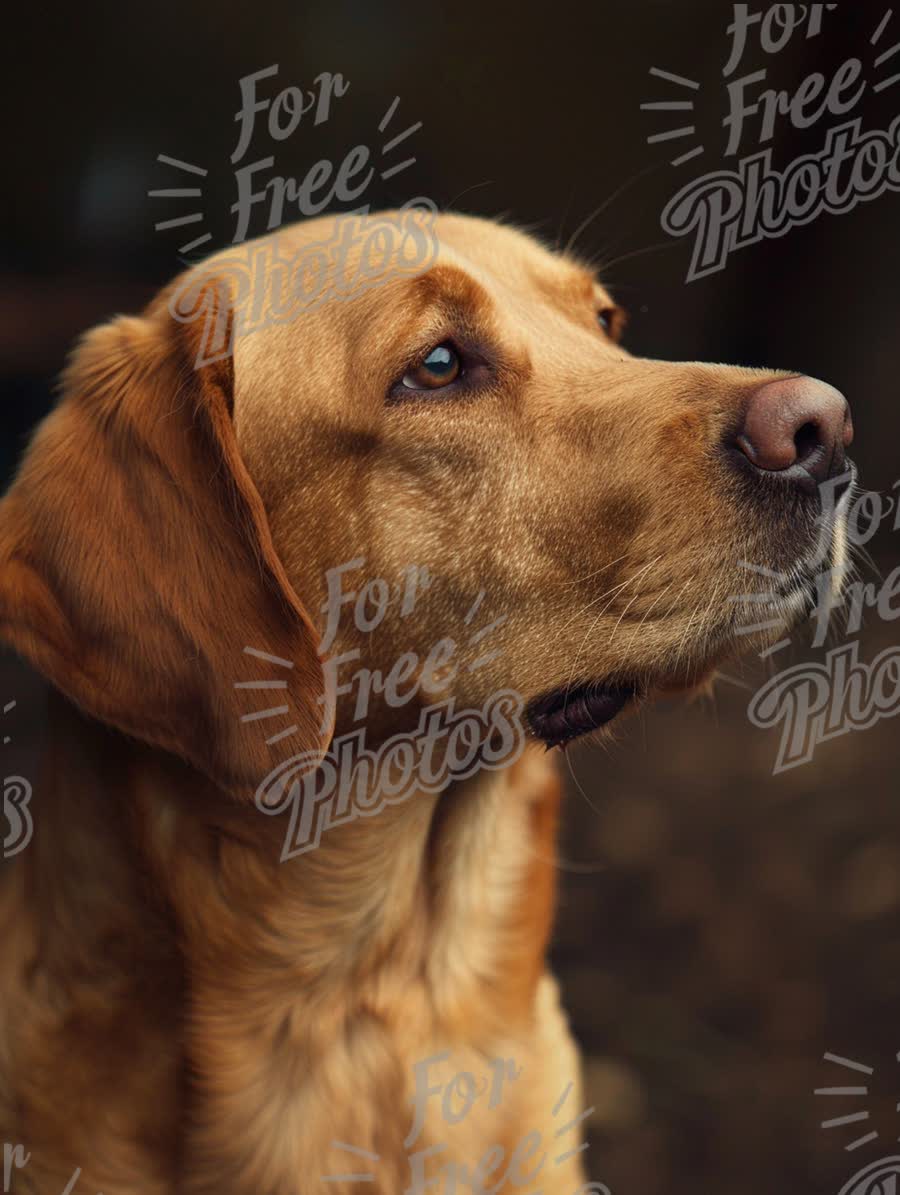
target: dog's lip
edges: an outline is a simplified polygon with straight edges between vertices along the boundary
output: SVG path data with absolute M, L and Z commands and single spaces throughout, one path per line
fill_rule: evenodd
M 562 746 L 611 722 L 637 695 L 637 685 L 619 682 L 611 683 L 594 681 L 556 688 L 532 700 L 527 707 L 526 714 L 532 733 L 549 747 Z

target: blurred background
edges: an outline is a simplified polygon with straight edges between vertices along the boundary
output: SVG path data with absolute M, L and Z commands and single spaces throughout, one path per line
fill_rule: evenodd
M 426 195 L 442 206 L 527 224 L 552 244 L 577 234 L 578 250 L 605 263 L 604 278 L 632 314 L 626 345 L 638 355 L 779 367 L 826 378 L 853 401 L 862 484 L 887 495 L 899 477 L 900 197 L 892 193 L 734 254 L 723 271 L 686 286 L 691 244 L 665 236 L 659 221 L 667 200 L 685 183 L 725 164 L 723 66 L 730 52 L 731 5 L 701 0 L 492 5 L 458 2 L 399 7 L 372 0 L 169 4 L 101 4 L 32 11 L 32 25 L 7 43 L 4 215 L 0 227 L 0 368 L 3 390 L 0 472 L 6 482 L 31 430 L 53 402 L 54 382 L 74 337 L 95 322 L 137 308 L 182 267 L 184 243 L 210 233 L 191 261 L 232 239 L 239 79 L 278 63 L 264 95 L 338 71 L 351 86 L 319 127 L 306 117 L 291 138 L 273 145 L 262 121 L 244 162 L 275 154 L 275 171 L 299 178 L 319 159 L 341 160 L 356 143 L 369 145 L 377 162 L 388 137 L 423 122 L 383 163 L 416 162 L 370 187 L 364 198 L 374 209 Z M 729 668 L 713 700 L 654 710 L 624 726 L 615 749 L 580 748 L 570 753 L 555 964 L 587 1066 L 593 1175 L 619 1195 L 692 1195 L 699 1191 L 835 1193 L 867 1162 L 900 1152 L 900 810 L 897 775 L 899 723 L 887 721 L 819 746 L 810 764 L 773 776 L 780 731 L 753 727 L 746 706 L 767 670 L 752 660 Z M 900 39 L 900 12 L 872 49 L 887 6 L 845 3 L 825 14 L 823 33 L 807 40 L 801 28 L 777 56 L 760 51 L 757 25 L 738 75 L 768 67 L 768 84 L 793 93 L 814 70 L 830 81 L 847 57 L 859 56 L 870 81 L 900 72 L 900 57 L 873 64 Z M 36 777 L 43 733 L 41 684 L 9 654 L 0 657 L 0 704 L 18 702 L 3 719 L 5 771 Z M 818 149 L 839 118 L 828 115 L 803 133 L 780 119 L 771 142 L 777 167 Z M 869 88 L 855 111 L 866 128 L 886 129 L 900 112 L 900 87 Z M 869 544 L 868 581 L 888 574 L 900 561 L 892 517 Z M 900 639 L 900 628 L 871 611 L 858 640 L 865 661 Z M 867 1084 L 868 1097 L 817 1098 L 815 1087 Z M 798 641 L 774 666 L 825 657 Z M 873 1068 L 864 1078 L 822 1058 L 828 1051 Z M 641 111 L 642 103 L 694 100 L 693 111 Z M 198 199 L 149 197 L 150 190 L 199 187 Z M 689 124 L 694 136 L 648 144 L 648 137 Z M 820 1122 L 863 1110 L 869 1119 L 823 1130 Z M 676 169 L 669 162 L 699 143 L 706 152 Z M 649 74 L 653 66 L 695 82 L 694 89 Z M 397 95 L 401 99 L 386 133 L 377 126 Z M 191 212 L 201 217 L 189 225 L 154 228 Z M 742 153 L 759 148 L 758 125 L 752 125 Z M 158 161 L 158 154 L 197 167 L 202 175 Z M 872 1131 L 879 1136 L 849 1152 L 845 1147 Z M 266 231 L 262 207 L 250 233 Z

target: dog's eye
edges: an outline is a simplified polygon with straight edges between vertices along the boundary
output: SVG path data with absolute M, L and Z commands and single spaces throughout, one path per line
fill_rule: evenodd
M 613 331 L 615 311 L 612 307 L 608 309 L 602 309 L 597 312 L 597 320 L 599 325 L 607 334 L 612 335 Z
M 405 374 L 402 379 L 402 385 L 411 390 L 431 390 L 447 386 L 458 378 L 462 371 L 460 356 L 452 345 L 446 342 L 434 347 L 419 365 Z

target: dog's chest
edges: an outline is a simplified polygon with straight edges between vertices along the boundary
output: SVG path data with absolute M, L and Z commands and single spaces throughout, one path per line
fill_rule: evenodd
M 208 986 L 198 995 L 203 1012 L 195 1035 L 192 1064 L 206 1078 L 192 1116 L 197 1127 L 188 1156 L 197 1159 L 192 1191 L 220 1190 L 227 1176 L 235 1192 L 266 1190 L 286 1195 L 325 1184 L 336 1195 L 364 1188 L 393 1195 L 400 1191 L 460 1192 L 478 1189 L 575 1191 L 579 1167 L 552 1138 L 580 1112 L 577 1060 L 543 958 L 552 905 L 552 818 L 545 807 L 556 795 L 539 787 L 549 773 L 542 767 L 523 769 L 491 787 L 467 792 L 445 809 L 431 845 L 426 881 L 408 883 L 423 849 L 410 831 L 395 840 L 382 887 L 356 904 L 366 935 L 349 934 L 341 952 L 322 934 L 315 949 L 328 978 L 269 990 L 256 972 L 227 979 L 229 1010 L 240 1005 L 239 987 L 253 997 L 244 1024 L 214 1010 L 218 994 Z M 286 936 L 298 918 L 285 914 L 278 924 Z M 336 842 L 330 862 L 349 860 Z M 309 951 L 311 926 L 302 933 Z

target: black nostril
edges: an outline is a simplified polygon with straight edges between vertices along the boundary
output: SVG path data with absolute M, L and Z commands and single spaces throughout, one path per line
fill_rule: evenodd
M 808 421 L 801 426 L 794 436 L 794 443 L 797 455 L 797 463 L 801 463 L 806 460 L 819 450 L 821 443 L 820 429 L 816 423 Z
M 745 400 L 742 424 L 732 442 L 759 474 L 780 474 L 787 481 L 808 491 L 845 471 L 845 451 L 852 439 L 852 425 L 845 397 L 832 387 L 811 378 L 791 376 L 773 380 L 754 387 Z

